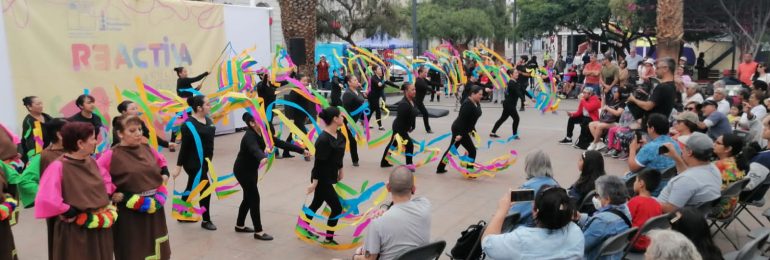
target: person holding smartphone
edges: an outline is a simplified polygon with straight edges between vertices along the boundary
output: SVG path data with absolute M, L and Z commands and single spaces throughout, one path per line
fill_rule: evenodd
M 660 114 L 651 114 L 646 123 L 646 129 L 648 138 L 644 138 L 639 135 L 632 141 L 629 147 L 629 154 L 628 165 L 630 173 L 626 177 L 626 179 L 632 178 L 636 176 L 634 173 L 646 168 L 654 169 L 663 172 L 676 166 L 674 160 L 669 157 L 659 153 L 660 147 L 668 143 L 673 145 L 677 154 L 681 154 L 681 150 L 676 141 L 671 138 L 668 134 L 669 130 L 668 118 Z M 662 188 L 660 187 L 652 193 L 654 197 L 659 193 Z

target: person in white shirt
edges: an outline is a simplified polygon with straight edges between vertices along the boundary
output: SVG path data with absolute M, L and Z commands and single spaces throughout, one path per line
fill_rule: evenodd
M 717 110 L 718 111 L 726 115 L 728 115 L 730 111 L 730 103 L 726 100 L 727 94 L 726 96 L 726 91 L 724 87 L 724 82 L 718 81 L 714 83 L 714 93 L 712 97 L 707 98 L 707 100 L 712 100 L 716 101 L 718 105 Z
M 704 99 L 702 95 L 698 92 L 699 90 L 699 86 L 694 82 L 686 82 L 685 85 L 686 89 L 684 93 L 682 93 L 682 99 L 684 104 L 689 104 L 687 103 L 694 102 L 699 104 L 703 103 Z
M 762 93 L 756 91 L 751 94 L 747 102 L 743 104 L 744 113 L 739 120 L 738 127 L 742 130 L 749 132 L 748 140 L 760 142 L 762 146 L 762 140 L 761 135 L 763 128 L 762 121 L 767 114 L 767 109 L 761 102 L 767 97 Z

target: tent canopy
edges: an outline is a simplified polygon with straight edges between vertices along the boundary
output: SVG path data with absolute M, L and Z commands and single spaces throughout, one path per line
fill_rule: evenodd
M 379 34 L 358 42 L 356 42 L 356 46 L 371 49 L 384 49 L 407 48 L 413 48 L 412 42 L 405 41 L 394 38 L 387 34 Z

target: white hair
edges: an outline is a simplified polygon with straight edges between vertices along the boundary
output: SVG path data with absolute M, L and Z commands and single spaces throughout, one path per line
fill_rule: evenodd
M 693 243 L 684 235 L 678 232 L 670 230 L 652 230 L 646 235 L 650 238 L 651 242 L 645 254 L 645 259 L 668 260 L 701 260 L 702 258 Z
M 553 177 L 553 171 L 550 158 L 546 153 L 541 150 L 537 150 L 532 153 L 528 154 L 525 160 L 525 171 L 528 180 L 535 177 L 540 177 L 544 176 L 549 177 Z

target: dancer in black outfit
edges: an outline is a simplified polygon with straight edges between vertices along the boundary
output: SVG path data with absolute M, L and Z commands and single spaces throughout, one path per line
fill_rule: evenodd
M 528 93 L 527 90 L 531 76 L 531 75 L 528 71 L 527 64 L 530 58 L 526 55 L 521 55 L 518 63 L 517 64 L 515 69 L 519 71 L 521 84 L 519 86 L 523 93 Z M 525 100 L 524 95 L 520 96 L 521 102 L 520 111 L 525 111 Z
M 243 190 L 244 194 L 243 199 L 239 207 L 236 223 L 235 231 L 241 233 L 254 233 L 254 239 L 270 241 L 268 240 L 274 240 L 272 236 L 264 232 L 261 224 L 260 211 L 260 197 L 257 183 L 259 166 L 267 162 L 267 155 L 264 151 L 266 147 L 262 133 L 251 113 L 245 112 L 242 117 L 243 121 L 249 126 L 241 139 L 240 148 L 234 163 L 233 171 L 236 178 Z M 275 138 L 272 139 L 277 147 L 299 153 L 305 153 L 305 157 L 309 157 L 309 152 L 297 146 L 287 143 Z M 250 214 L 254 228 L 245 227 L 246 214 Z
M 305 126 L 306 121 L 309 117 L 304 112 L 292 107 L 286 106 L 287 117 L 291 119 L 294 124 L 304 133 L 307 134 L 307 129 Z M 311 111 L 309 108 L 312 103 L 303 96 L 295 91 L 291 91 L 287 97 L 287 101 L 293 102 L 307 111 Z M 310 80 L 308 76 L 300 76 L 300 82 L 305 86 L 309 88 L 310 86 Z M 290 150 L 284 149 L 283 154 L 283 158 L 293 158 L 294 156 L 290 154 Z M 286 140 L 287 143 L 292 143 L 293 139 L 293 134 L 289 133 L 289 134 Z
M 430 79 L 430 84 L 432 88 L 431 96 L 430 98 L 430 102 L 434 102 L 434 95 L 436 98 L 437 102 L 440 102 L 441 90 L 443 84 L 442 81 L 440 72 L 439 72 L 435 70 L 430 70 L 428 74 L 428 75 Z M 433 64 L 437 66 L 439 65 L 437 60 L 433 60 Z
M 516 70 L 509 70 L 508 73 L 510 79 L 505 90 L 505 98 L 502 102 L 503 107 L 503 111 L 500 117 L 496 122 L 489 136 L 496 138 L 500 137 L 495 133 L 501 125 L 510 117 L 513 119 L 512 130 L 513 128 L 513 135 L 515 135 L 515 139 L 519 139 L 518 134 L 518 129 L 520 118 L 516 109 L 516 105 L 521 96 L 529 96 L 532 100 L 532 96 L 525 92 L 523 94 L 520 87 L 522 83 L 520 79 L 520 72 Z
M 27 96 L 22 99 L 23 104 L 29 113 L 23 120 L 22 125 L 22 138 L 20 146 L 21 146 L 22 161 L 26 163 L 28 162 L 29 156 L 38 152 L 30 152 L 36 150 L 36 143 L 33 131 L 35 127 L 35 122 L 39 122 L 41 129 L 43 142 L 42 149 L 46 148 L 50 144 L 52 137 L 50 137 L 45 129 L 46 123 L 54 119 L 49 115 L 45 113 L 42 100 L 38 97 L 34 96 Z
M 326 107 L 319 115 L 326 125 L 323 131 L 316 141 L 315 146 L 317 150 L 314 164 L 311 175 L 311 183 L 307 188 L 307 194 L 314 193 L 313 199 L 309 207 L 312 212 L 316 212 L 325 201 L 331 210 L 327 223 L 329 227 L 335 227 L 338 221 L 336 218 L 342 211 L 342 207 L 338 196 L 333 185 L 343 179 L 343 161 L 345 150 L 346 141 L 339 129 L 344 123 L 343 117 L 340 112 L 336 107 Z M 329 230 L 327 233 L 325 244 L 332 245 L 339 245 L 333 238 L 334 231 Z M 308 219 L 312 220 L 312 216 L 307 215 Z M 315 238 L 318 237 L 311 233 L 311 237 Z
M 384 90 L 387 84 L 388 86 L 399 87 L 389 81 L 384 79 L 384 74 L 381 66 L 374 65 L 373 69 L 375 73 L 370 79 L 369 89 L 370 89 L 367 97 L 369 105 L 370 113 L 368 116 L 370 120 L 373 114 L 376 116 L 377 123 L 379 127 L 378 130 L 384 130 L 386 129 L 382 126 L 381 117 L 380 99 L 384 97 Z
M 424 100 L 427 93 L 432 90 L 428 83 L 426 79 L 428 68 L 423 66 L 418 69 L 418 77 L 415 84 L 416 90 L 415 104 L 417 108 L 420 112 L 423 118 L 425 128 L 427 133 L 433 133 L 429 124 L 429 115 L 426 108 L 424 104 Z
M 207 97 L 200 95 L 190 97 L 187 101 L 193 112 L 186 122 L 180 129 L 182 136 L 180 149 L 176 169 L 172 177 L 176 178 L 181 172 L 183 167 L 188 176 L 187 183 L 185 191 L 192 191 L 194 180 L 199 171 L 201 172 L 200 180 L 208 180 L 208 164 L 205 160 L 201 163 L 192 130 L 196 132 L 200 138 L 203 157 L 213 161 L 214 140 L 216 128 L 212 120 L 208 118 L 211 108 Z M 210 196 L 200 199 L 200 206 L 205 207 L 206 211 L 202 215 L 203 220 L 201 227 L 208 230 L 216 230 L 217 228 L 211 221 L 210 213 L 212 209 L 210 206 Z M 187 123 L 191 123 L 193 130 L 188 127 Z M 210 184 L 207 183 L 203 190 L 207 189 Z M 186 194 L 181 200 L 187 200 Z
M 341 96 L 342 92 L 345 88 L 346 80 L 344 74 L 344 69 L 340 68 L 341 69 L 335 70 L 331 81 L 331 89 L 330 98 L 331 106 L 337 107 L 342 105 Z
M 122 114 L 113 118 L 112 122 L 113 130 L 112 128 L 113 139 L 112 146 L 115 146 L 119 144 L 121 139 L 116 126 L 121 123 L 121 120 L 129 116 L 139 116 L 138 106 L 135 102 L 128 100 L 122 102 L 117 106 L 117 110 Z M 165 140 L 159 136 L 155 136 L 159 147 L 169 148 L 171 152 L 174 152 L 176 147 L 176 143 L 171 143 Z M 146 143 L 150 137 L 149 129 L 143 120 L 141 124 L 142 134 L 144 136 Z
M 188 77 L 188 72 L 186 68 L 182 67 L 177 67 L 173 69 L 177 74 L 178 78 L 177 80 L 177 84 L 176 88 L 178 96 L 186 99 L 194 96 L 193 92 L 184 90 L 192 90 L 190 89 L 200 90 L 202 86 L 193 87 L 192 84 L 203 79 L 204 78 L 209 75 L 209 72 L 205 72 L 195 77 L 191 78 Z
M 96 107 L 95 103 L 95 99 L 92 95 L 79 95 L 75 102 L 76 106 L 82 111 L 68 118 L 69 122 L 83 122 L 92 124 L 94 126 L 97 137 L 100 132 L 103 125 L 102 119 L 98 115 L 94 114 Z
M 474 160 L 476 156 L 476 149 L 471 137 L 470 133 L 475 130 L 475 125 L 482 113 L 481 107 L 479 102 L 483 96 L 484 88 L 480 86 L 474 86 L 468 98 L 462 105 L 457 118 L 453 123 L 451 127 L 453 139 L 449 147 L 442 157 L 438 167 L 436 173 L 441 174 L 447 172 L 445 158 L 453 146 L 456 148 L 462 145 L 468 152 L 468 156 Z M 488 88 L 486 92 L 491 92 Z M 472 168 L 472 166 L 468 166 L 468 168 Z
M 397 146 L 396 139 L 396 135 L 399 135 L 406 140 L 405 151 L 408 155 L 414 153 L 414 145 L 408 133 L 415 129 L 416 117 L 419 111 L 415 108 L 414 99 L 416 93 L 414 85 L 408 82 L 403 85 L 404 98 L 398 103 L 397 114 L 392 126 L 393 132 L 391 139 L 385 149 L 381 162 L 381 167 L 391 167 L 392 165 L 385 159 L 389 153 L 391 146 Z M 412 156 L 406 155 L 406 165 L 413 165 Z
M 351 113 L 357 109 L 363 104 L 365 100 L 360 91 L 361 85 L 356 76 L 350 76 L 348 79 L 348 89 L 343 93 L 342 100 L 343 106 L 348 113 Z M 348 139 L 353 166 L 358 167 L 359 163 L 358 164 L 359 159 L 357 151 L 357 142 L 354 136 L 349 132 Z M 350 117 L 355 121 L 351 124 L 356 124 L 361 117 L 366 115 L 360 114 L 355 116 Z M 345 120 L 344 124 L 347 129 L 351 129 L 352 128 L 347 126 L 352 123 Z M 362 133 L 356 133 L 359 134 L 364 134 Z

